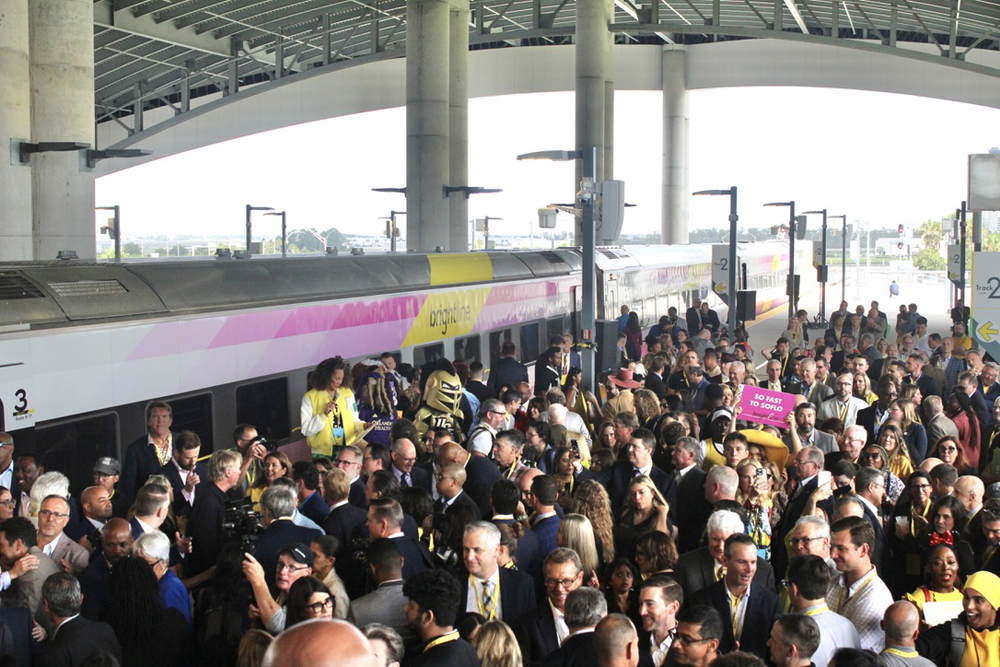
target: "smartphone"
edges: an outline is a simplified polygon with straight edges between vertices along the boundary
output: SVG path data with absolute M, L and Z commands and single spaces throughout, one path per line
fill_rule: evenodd
M 817 487 L 830 486 L 832 489 L 832 472 L 825 470 L 821 470 L 817 475 Z

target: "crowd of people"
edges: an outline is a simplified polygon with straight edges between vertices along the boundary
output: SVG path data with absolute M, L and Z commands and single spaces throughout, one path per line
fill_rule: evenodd
M 78 490 L 40 452 L 22 451 L 11 434 L 0 435 L 0 665 L 296 665 L 545 667 L 667 665 L 1000 665 L 1000 388 L 997 363 L 986 360 L 967 335 L 962 308 L 947 332 L 930 333 L 915 304 L 902 306 L 892 326 L 876 302 L 850 312 L 845 301 L 823 327 L 800 311 L 772 346 L 756 354 L 743 325 L 730 335 L 708 304 L 696 300 L 682 319 L 673 309 L 646 332 L 624 305 L 619 323 L 620 365 L 596 389 L 584 386 L 572 336 L 555 336 L 530 372 L 506 341 L 487 376 L 483 364 L 437 360 L 418 370 L 399 365 L 390 353 L 352 367 L 337 356 L 315 368 L 302 401 L 301 430 L 313 455 L 290 458 L 249 424 L 235 425 L 229 446 L 217 444 L 209 456 L 194 431 L 173 431 L 171 405 L 157 400 L 146 407 L 147 432 L 127 447 L 122 461 L 104 456 L 93 463 L 93 485 Z M 795 398 L 779 423 L 755 423 L 740 409 L 747 386 Z M 364 409 L 373 402 L 394 406 L 382 443 Z

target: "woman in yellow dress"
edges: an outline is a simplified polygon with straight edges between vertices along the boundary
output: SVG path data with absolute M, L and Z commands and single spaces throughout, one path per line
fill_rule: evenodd
M 959 563 L 955 548 L 948 544 L 940 543 L 932 547 L 928 555 L 926 570 L 928 584 L 919 587 L 912 593 L 907 594 L 903 597 L 915 605 L 920 613 L 921 624 L 925 627 L 924 604 L 947 602 L 961 602 L 963 598 L 963 592 L 959 585 Z M 955 606 L 955 616 L 961 611 L 961 606 Z
M 342 358 L 338 356 L 322 361 L 309 375 L 310 390 L 303 396 L 301 407 L 301 432 L 307 437 L 313 456 L 332 456 L 334 447 L 353 444 L 363 425 L 359 420 L 356 398 L 350 386 L 345 386 L 348 366 Z

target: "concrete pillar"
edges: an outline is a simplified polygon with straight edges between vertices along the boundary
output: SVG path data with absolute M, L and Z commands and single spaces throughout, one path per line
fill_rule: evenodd
M 32 138 L 34 142 L 71 141 L 94 145 L 94 75 L 93 2 L 89 0 L 30 0 L 29 25 Z M 37 259 L 55 259 L 58 250 L 75 250 L 81 258 L 95 258 L 96 251 L 94 174 L 85 167 L 85 154 L 81 151 L 37 154 L 32 157 L 32 183 L 34 254 Z
M 610 0 L 577 0 L 576 7 L 575 59 L 576 65 L 575 105 L 576 125 L 576 150 L 592 147 L 596 149 L 596 181 L 604 180 L 605 93 L 610 50 L 607 43 L 609 30 Z M 582 159 L 577 164 L 573 193 L 578 191 L 582 175 Z M 576 245 L 583 243 L 578 220 L 576 232 Z
M 29 17 L 28 0 L 0 0 L 0 92 L 0 140 L 5 151 L 9 151 L 11 140 L 29 140 L 31 135 L 29 55 L 29 40 L 28 35 Z M 32 259 L 31 167 L 14 163 L 5 155 L 0 161 L 0 200 L 4 210 L 0 218 L 0 262 Z
M 450 233 L 449 201 L 444 196 L 444 187 L 449 181 L 449 57 L 450 9 L 448 0 L 407 0 L 407 33 L 406 80 L 407 112 L 406 116 L 407 140 L 407 250 L 433 252 L 437 246 L 448 250 Z
M 661 239 L 664 244 L 684 244 L 688 242 L 688 203 L 690 195 L 688 181 L 688 135 L 689 115 L 686 85 L 686 54 L 682 47 L 669 45 L 664 47 L 662 55 L 663 125 L 663 155 Z
M 450 17 L 450 34 L 449 133 L 449 184 L 456 186 L 468 186 L 468 69 L 470 0 L 451 0 Z M 469 229 L 468 198 L 464 193 L 456 192 L 449 197 L 450 221 L 449 250 L 453 252 L 465 252 L 469 246 Z
M 604 137 L 603 180 L 614 180 L 614 111 L 615 105 L 614 94 L 615 90 L 614 67 L 614 34 L 609 28 L 606 41 L 605 80 Z M 607 19 L 609 27 L 614 21 L 614 5 L 610 1 L 607 5 Z

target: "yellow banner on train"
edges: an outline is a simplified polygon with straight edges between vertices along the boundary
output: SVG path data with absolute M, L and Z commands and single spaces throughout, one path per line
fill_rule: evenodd
M 489 295 L 491 287 L 452 291 L 432 294 L 427 297 L 401 346 L 405 347 L 424 344 L 441 340 L 443 338 L 467 335 L 471 333 Z

